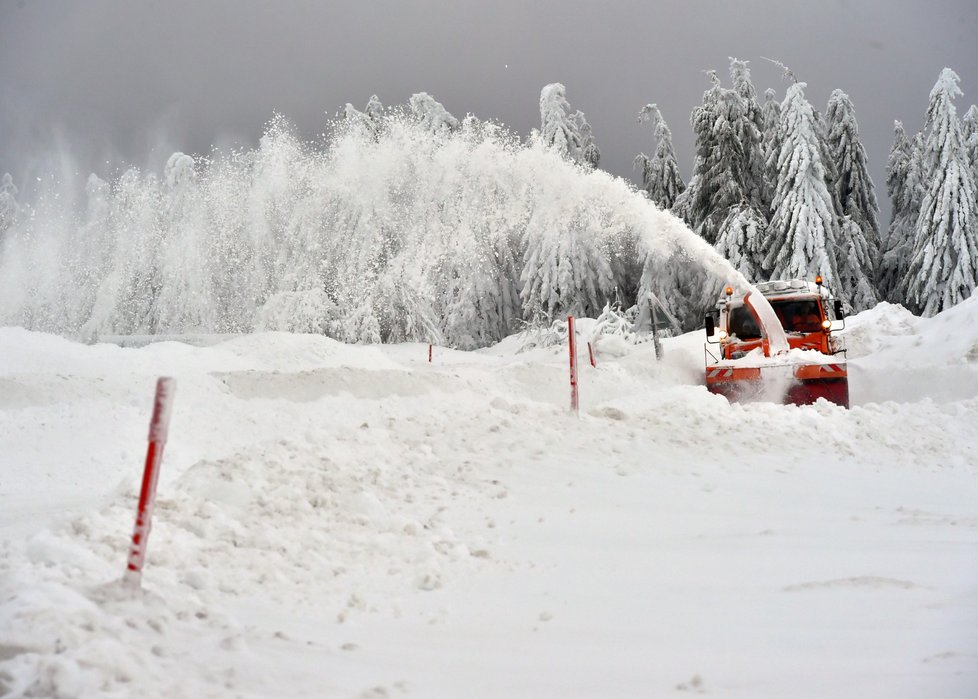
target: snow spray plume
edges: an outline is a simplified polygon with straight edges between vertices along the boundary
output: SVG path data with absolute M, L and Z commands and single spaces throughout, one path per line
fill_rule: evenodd
M 0 243 L 0 322 L 85 338 L 106 334 L 220 333 L 271 330 L 324 333 L 346 342 L 422 341 L 471 348 L 488 345 L 516 330 L 520 321 L 543 321 L 568 314 L 595 317 L 617 290 L 626 303 L 646 303 L 656 284 L 654 265 L 680 249 L 722 281 L 746 287 L 746 280 L 677 218 L 658 209 L 623 180 L 578 167 L 533 139 L 528 145 L 501 127 L 468 116 L 455 128 L 435 128 L 412 112 L 388 109 L 383 115 L 333 122 L 329 136 L 317 146 L 300 141 L 284 118 L 274 117 L 256 149 L 232 151 L 201 159 L 174 153 L 160 177 L 131 168 L 109 184 L 93 176 L 86 186 L 87 204 L 74 208 L 52 199 L 6 232 Z

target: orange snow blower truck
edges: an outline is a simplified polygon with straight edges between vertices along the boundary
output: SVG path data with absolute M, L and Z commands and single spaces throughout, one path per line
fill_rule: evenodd
M 759 399 L 798 405 L 813 404 L 819 397 L 849 408 L 848 378 L 844 342 L 835 332 L 844 328 L 844 315 L 841 301 L 832 297 L 818 276 L 814 283 L 799 279 L 758 283 L 755 288 L 769 303 L 782 327 L 771 329 L 764 326 L 765 313 L 759 313 L 749 293 L 735 294 L 732 286 L 727 286 L 717 303 L 718 321 L 711 315 L 706 316 L 706 384 L 709 391 L 726 396 L 731 401 Z M 776 333 L 780 336 L 782 328 L 789 351 L 773 358 L 768 338 Z

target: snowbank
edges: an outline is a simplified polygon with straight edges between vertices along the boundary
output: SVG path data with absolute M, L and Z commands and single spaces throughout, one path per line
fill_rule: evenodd
M 651 343 L 601 355 L 593 369 L 581 342 L 581 418 L 569 416 L 566 347 L 526 345 L 524 336 L 472 354 L 437 348 L 429 365 L 426 345 L 346 346 L 318 336 L 257 333 L 205 348 L 168 342 L 133 349 L 72 343 L 54 336 L 0 328 L 0 603 L 0 694 L 15 697 L 187 696 L 300 697 L 662 696 L 693 691 L 727 697 L 971 697 L 978 681 L 977 515 L 973 500 L 978 472 L 978 388 L 968 391 L 978 333 L 975 299 L 925 322 L 886 304 L 847 320 L 856 406 L 731 405 L 702 386 L 702 333 L 666 340 L 664 360 L 656 363 Z M 176 400 L 142 593 L 119 585 L 133 517 L 153 382 L 162 373 L 178 379 Z M 932 381 L 892 398 L 894 371 L 924 378 L 940 366 L 956 393 Z

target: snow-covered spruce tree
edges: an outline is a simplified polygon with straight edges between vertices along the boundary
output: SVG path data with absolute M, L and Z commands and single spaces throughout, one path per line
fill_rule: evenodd
M 594 141 L 592 129 L 585 117 L 584 113 L 578 110 L 571 116 L 580 137 L 580 150 L 579 161 L 584 164 L 592 168 L 597 168 L 599 164 L 601 155 L 599 150 Z
M 759 172 L 754 172 L 749 151 L 759 145 L 759 135 L 750 118 L 747 103 L 736 91 L 723 88 L 715 71 L 709 72 L 713 85 L 704 93 L 703 104 L 694 109 L 691 119 L 696 138 L 696 168 L 693 173 L 696 183 L 689 206 L 689 222 L 692 228 L 711 244 L 716 243 L 720 233 L 720 228 L 734 207 L 753 208 L 763 215 L 758 182 Z M 741 139 L 745 133 L 747 141 Z
M 768 88 L 765 92 L 765 102 L 762 108 L 763 136 L 762 143 L 762 155 L 764 159 L 764 176 L 769 196 L 768 203 L 768 211 L 770 215 L 770 206 L 777 184 L 777 162 L 782 140 L 780 129 L 781 103 L 777 98 L 774 89 Z
M 409 105 L 414 115 L 428 131 L 434 134 L 457 131 L 460 127 L 459 121 L 445 109 L 443 105 L 426 92 L 413 94 L 409 100 Z
M 712 246 L 722 245 L 724 254 L 731 254 L 742 262 L 742 266 L 756 272 L 762 267 L 762 256 L 745 263 L 744 257 L 757 255 L 757 242 L 753 236 L 764 231 L 756 225 L 766 219 L 761 193 L 764 186 L 761 166 L 760 137 L 746 99 L 736 90 L 723 88 L 715 71 L 710 71 L 709 76 L 713 84 L 703 95 L 703 104 L 693 110 L 691 121 L 696 137 L 696 161 L 689 187 L 676 201 L 673 210 Z M 688 269 L 675 274 L 667 273 L 664 277 L 665 286 L 657 292 L 672 307 L 684 328 L 699 325 L 703 313 L 713 306 L 718 292 L 726 280 L 712 278 L 701 270 Z M 752 88 L 747 87 L 741 65 L 736 72 L 741 91 L 750 96 Z M 674 255 L 673 263 L 681 264 L 683 255 Z
M 906 139 L 901 122 L 896 122 L 898 126 L 894 148 L 892 169 L 888 166 L 888 189 L 893 209 L 890 227 L 885 241 L 880 286 L 881 295 L 889 302 L 906 305 L 907 278 L 906 273 L 912 252 L 914 238 L 925 188 L 923 165 L 924 142 L 922 133 L 916 133 L 912 139 Z
M 650 123 L 653 129 L 655 140 L 655 155 L 650 159 L 643 153 L 638 155 L 635 160 L 635 165 L 642 168 L 642 188 L 653 202 L 664 209 L 672 208 L 680 194 L 685 190 L 685 184 L 681 176 L 672 140 L 671 132 L 656 104 L 648 104 L 639 112 L 638 121 Z
M 12 177 L 9 173 L 5 173 L 0 180 L 0 240 L 1 242 L 3 233 L 13 225 L 19 213 L 19 208 L 16 197 L 18 192 L 17 187 L 14 185 Z
M 562 156 L 579 162 L 582 144 L 581 137 L 571 113 L 571 109 L 566 97 L 566 88 L 560 83 L 552 83 L 547 85 L 542 89 L 540 99 L 541 126 L 540 137 L 543 144 L 547 147 L 553 149 Z
M 736 168 L 743 159 L 743 149 L 735 133 L 731 117 L 737 117 L 740 100 L 736 94 L 722 87 L 716 71 L 709 71 L 712 86 L 704 92 L 702 104 L 694 108 L 690 120 L 695 134 L 696 162 L 694 171 L 697 187 L 689 190 L 693 197 L 689 204 L 688 219 L 691 228 L 711 244 L 716 243 L 720 223 L 725 220 L 731 208 L 746 198 Z
M 891 220 L 882 244 L 883 253 L 879 270 L 878 287 L 881 298 L 892 303 L 903 303 L 898 290 L 906 268 L 913 225 L 916 220 L 916 212 L 910 218 L 906 214 L 908 204 L 907 187 L 912 155 L 912 142 L 907 138 L 902 122 L 894 121 L 894 141 L 889 154 L 887 164 L 887 193 L 891 203 Z
M 371 121 L 378 124 L 383 118 L 384 114 L 384 107 L 376 94 L 370 96 L 366 106 L 364 112 Z
M 743 185 L 749 204 L 757 209 L 760 214 L 767 216 L 770 204 L 771 194 L 766 184 L 764 172 L 763 138 L 764 134 L 762 113 L 757 101 L 756 91 L 750 77 L 749 62 L 730 57 L 730 74 L 734 92 L 741 98 L 741 108 L 737 117 L 733 121 L 735 136 L 741 143 L 743 154 L 743 161 L 738 169 L 742 173 Z
M 973 174 L 978 178 L 978 106 L 972 104 L 963 116 L 961 121 L 962 127 L 962 135 L 972 169 Z
M 346 103 L 342 117 L 357 128 L 370 135 L 374 139 L 378 138 L 383 125 L 384 107 L 376 95 L 371 95 L 364 111 L 357 110 L 351 103 Z
M 831 93 L 826 114 L 827 140 L 835 168 L 834 194 L 843 218 L 835 248 L 835 254 L 839 286 L 837 292 L 849 299 L 854 309 L 860 311 L 872 307 L 879 300 L 875 289 L 880 259 L 880 237 L 878 217 L 879 210 L 873 182 L 869 174 L 865 150 L 861 142 L 852 102 L 844 92 L 837 89 Z
M 749 206 L 734 206 L 721 226 L 721 233 L 715 247 L 731 264 L 749 280 L 758 280 L 765 277 L 761 265 L 764 255 L 764 244 L 768 230 L 768 222 L 757 210 Z
M 926 186 L 917 223 L 908 272 L 907 299 L 912 311 L 930 317 L 970 297 L 978 282 L 978 204 L 975 178 L 970 165 L 953 99 L 962 94 L 958 86 L 959 78 L 953 70 L 945 67 L 931 93 L 925 128 L 924 163 L 923 169 Z
M 780 130 L 783 138 L 777 161 L 777 186 L 772 204 L 772 215 L 764 267 L 772 271 L 772 278 L 812 278 L 819 273 L 828 285 L 834 289 L 837 277 L 832 249 L 835 243 L 837 222 L 831 196 L 827 187 L 814 110 L 804 95 L 805 83 L 798 82 L 789 86 L 781 110 Z

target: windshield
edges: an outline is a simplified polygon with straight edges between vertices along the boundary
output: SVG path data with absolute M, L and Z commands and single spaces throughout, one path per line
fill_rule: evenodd
M 821 325 L 822 319 L 818 302 L 812 299 L 801 299 L 803 300 L 775 301 L 771 303 L 785 331 L 803 333 L 815 332 L 822 329 Z
M 728 331 L 730 335 L 734 335 L 740 339 L 749 339 L 760 338 L 761 334 L 753 314 L 746 306 L 741 305 L 731 309 L 728 322 Z
M 817 301 L 812 299 L 772 301 L 771 304 L 778 318 L 786 332 L 804 333 L 815 332 L 822 329 L 821 325 L 822 319 Z M 755 318 L 753 314 L 748 307 L 742 305 L 731 309 L 728 321 L 728 333 L 742 340 L 760 338 L 761 334 Z

